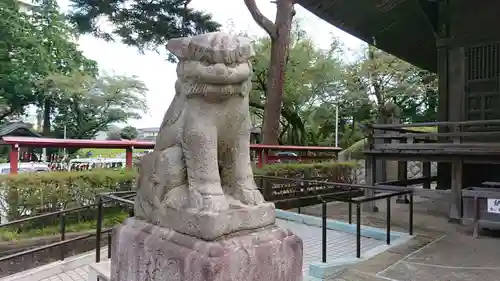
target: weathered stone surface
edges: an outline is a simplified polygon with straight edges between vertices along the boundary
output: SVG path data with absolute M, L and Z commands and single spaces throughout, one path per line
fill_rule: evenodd
M 165 115 L 157 138 L 154 151 L 144 156 L 139 167 L 138 188 L 135 204 L 135 218 L 130 218 L 114 231 L 111 280 L 123 281 L 302 281 L 302 240 L 289 231 L 278 228 L 275 224 L 276 217 L 274 203 L 265 202 L 254 181 L 250 158 L 250 132 L 249 93 L 251 89 L 252 68 L 250 60 L 254 53 L 250 39 L 223 33 L 211 33 L 188 38 L 171 39 L 166 46 L 179 60 L 177 67 L 176 95 Z
M 265 203 L 255 206 L 234 206 L 230 209 L 222 211 L 218 213 L 208 212 L 199 212 L 195 210 L 189 209 L 184 210 L 168 209 L 160 221 L 158 219 L 158 225 L 168 228 L 174 229 L 179 232 L 197 237 L 209 241 L 224 235 L 243 230 L 250 230 L 263 227 L 268 226 L 274 223 L 276 218 L 274 203 Z
M 156 226 L 130 217 L 123 225 L 115 229 L 113 235 L 111 281 L 216 281 L 302 281 L 302 240 L 289 231 L 273 226 L 266 227 L 250 233 L 240 233 L 209 242 L 162 227 Z
M 136 216 L 151 223 L 171 228 L 177 231 L 205 239 L 214 239 L 221 235 L 240 230 L 271 225 L 275 220 L 274 209 L 265 202 L 254 181 L 249 150 L 251 124 L 248 97 L 251 87 L 252 68 L 250 60 L 254 53 L 251 42 L 248 38 L 217 32 L 186 38 L 171 39 L 166 46 L 179 60 L 177 68 L 176 96 L 166 113 L 157 138 L 154 151 L 143 158 L 139 167 L 138 190 L 135 207 Z M 187 227 L 179 222 L 188 222 L 194 224 Z M 245 219 L 245 224 L 241 223 L 242 215 Z M 198 219 L 207 217 L 207 221 Z

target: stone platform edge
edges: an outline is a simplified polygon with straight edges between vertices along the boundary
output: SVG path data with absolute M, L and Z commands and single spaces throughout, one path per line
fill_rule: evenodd
M 346 270 L 348 266 L 370 258 L 389 249 L 390 248 L 405 243 L 414 237 L 405 233 L 394 231 L 390 232 L 391 245 L 381 245 L 363 253 L 363 256 L 359 259 L 354 257 L 350 258 L 339 258 L 331 260 L 326 263 L 318 262 L 310 264 L 309 269 L 309 274 L 305 277 L 304 281 L 320 281 L 327 280 L 340 274 Z M 318 227 L 322 227 L 322 218 L 314 216 L 276 209 L 276 218 Z M 327 219 L 327 229 L 343 232 L 355 235 L 356 233 L 356 224 L 351 224 L 344 222 L 335 220 Z M 378 240 L 385 241 L 386 237 L 386 230 L 374 227 L 365 226 L 361 226 L 361 236 Z
M 38 281 L 44 279 L 49 278 L 56 275 L 88 265 L 94 262 L 96 255 L 95 250 L 69 257 L 61 261 L 57 261 L 13 274 L 2 278 L 0 278 L 0 281 Z M 105 257 L 103 261 L 107 259 L 107 247 L 103 247 L 101 250 L 101 257 Z

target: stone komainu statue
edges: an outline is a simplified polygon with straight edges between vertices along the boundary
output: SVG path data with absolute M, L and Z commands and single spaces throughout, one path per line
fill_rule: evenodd
M 177 67 L 176 95 L 165 115 L 156 142 L 154 151 L 144 156 L 139 167 L 138 190 L 135 206 L 135 213 L 138 218 L 158 223 L 168 210 L 194 210 L 210 212 L 219 212 L 229 209 L 233 206 L 247 206 L 258 205 L 264 202 L 262 195 L 257 189 L 254 181 L 250 159 L 249 143 L 251 126 L 248 97 L 251 87 L 252 68 L 250 59 L 254 54 L 250 39 L 222 33 L 209 33 L 193 37 L 173 39 L 168 42 L 167 47 L 179 60 Z

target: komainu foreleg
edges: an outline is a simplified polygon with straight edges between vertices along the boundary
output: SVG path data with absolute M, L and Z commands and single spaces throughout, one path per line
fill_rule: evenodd
M 184 128 L 183 143 L 183 150 L 185 158 L 189 188 L 190 207 L 205 211 L 211 211 L 216 212 L 228 209 L 229 205 L 222 189 L 218 167 L 217 156 L 217 132 L 216 128 L 209 118 L 204 119 L 204 116 L 198 116 L 199 112 L 190 111 L 187 115 L 186 124 Z
M 235 136 L 234 140 L 230 142 L 226 142 L 221 146 L 223 158 L 221 162 L 222 168 L 222 173 L 223 185 L 229 194 L 235 199 L 240 201 L 241 203 L 249 205 L 257 205 L 263 203 L 264 199 L 257 187 L 254 181 L 250 157 L 250 151 L 248 147 L 249 140 L 246 134 Z

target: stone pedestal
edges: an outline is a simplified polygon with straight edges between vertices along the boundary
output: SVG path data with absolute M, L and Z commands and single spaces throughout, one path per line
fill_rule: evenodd
M 114 229 L 113 235 L 111 273 L 111 281 L 220 281 L 302 281 L 302 240 L 288 230 L 281 229 L 274 225 L 254 230 L 244 231 L 221 237 L 213 241 L 207 241 L 177 232 L 167 228 L 157 226 L 130 217 L 124 224 Z
M 267 202 L 256 206 L 245 206 L 231 205 L 230 209 L 216 213 L 208 212 L 202 212 L 195 210 L 188 209 L 184 210 L 178 210 L 167 208 L 165 213 L 160 213 L 160 219 L 156 220 L 159 226 L 174 230 L 178 232 L 206 240 L 211 241 L 228 234 L 243 230 L 250 230 L 265 227 L 274 224 L 276 217 L 274 203 Z

